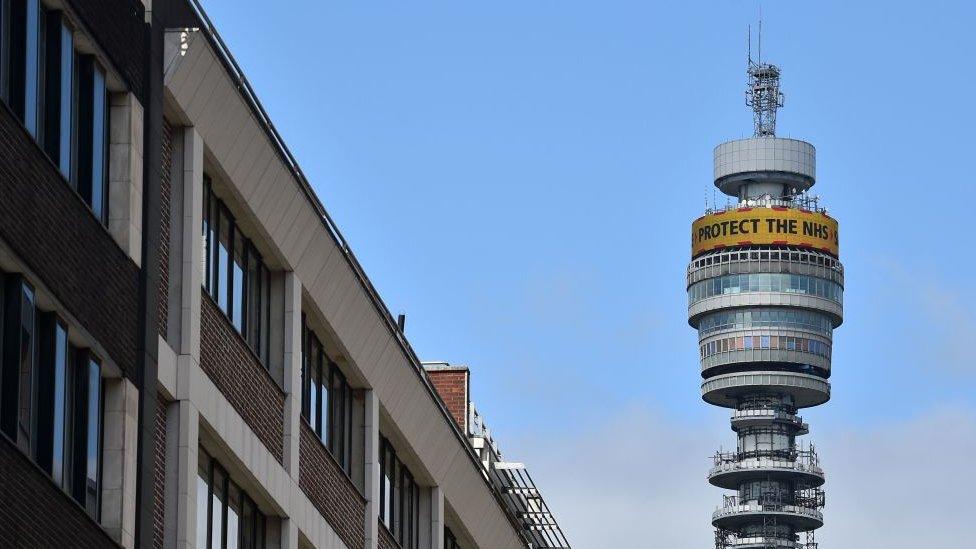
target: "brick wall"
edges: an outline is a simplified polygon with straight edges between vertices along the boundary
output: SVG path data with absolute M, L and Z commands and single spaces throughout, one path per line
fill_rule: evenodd
M 138 332 L 139 270 L 63 178 L 41 149 L 5 105 L 0 105 L 0 184 L 0 236 L 104 348 L 129 379 L 135 379 Z
M 201 289 L 201 319 L 200 366 L 243 419 L 281 464 L 283 458 L 283 441 L 284 393 L 250 349 L 247 344 L 206 292 Z
M 385 525 L 379 519 L 378 524 L 378 549 L 400 549 L 400 545 L 393 537 Z
M 467 368 L 453 368 L 449 369 L 435 369 L 427 370 L 428 375 L 432 382 L 438 394 L 444 402 L 455 421 L 462 429 L 465 434 L 467 430 L 468 388 L 469 372 Z
M 169 265 L 171 206 L 171 175 L 172 165 L 173 127 L 164 118 L 162 126 L 161 146 L 160 193 L 160 218 L 159 241 L 157 260 L 159 279 L 157 298 L 157 326 L 158 332 L 165 340 L 167 334 L 169 283 Z
M 145 15 L 143 3 L 138 0 L 69 0 L 72 10 L 78 15 L 90 36 L 94 37 L 109 59 L 125 80 L 127 86 L 139 99 L 145 106 L 146 80 L 145 54 L 147 45 L 147 28 L 145 24 Z
M 0 547 L 9 548 L 66 547 L 105 548 L 119 547 L 93 520 L 4 436 L 0 436 L 0 527 Z
M 365 545 L 365 526 L 366 501 L 340 467 L 306 422 L 301 421 L 299 465 L 299 486 L 309 499 L 350 549 L 362 549 Z
M 165 521 L 165 483 L 166 461 L 166 401 L 158 391 L 154 425 L 153 458 L 154 462 L 153 481 L 154 512 L 153 517 L 153 548 L 163 548 Z

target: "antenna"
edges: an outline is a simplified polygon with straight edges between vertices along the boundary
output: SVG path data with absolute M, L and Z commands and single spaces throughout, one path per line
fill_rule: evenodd
M 753 109 L 754 121 L 754 137 L 768 137 L 775 136 L 776 116 L 778 108 L 784 106 L 784 96 L 780 90 L 780 70 L 777 66 L 762 62 L 761 51 L 762 20 L 760 11 L 758 43 L 758 58 L 756 62 L 751 61 L 751 25 L 748 30 L 748 64 L 747 68 L 748 80 L 746 95 L 746 105 Z
M 760 65 L 762 63 L 761 48 L 762 26 L 762 22 L 761 3 L 759 9 L 758 34 L 758 61 Z

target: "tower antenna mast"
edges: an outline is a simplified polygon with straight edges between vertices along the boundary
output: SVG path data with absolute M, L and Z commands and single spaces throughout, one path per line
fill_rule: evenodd
M 763 63 L 761 55 L 761 36 L 762 22 L 761 17 L 759 21 L 758 58 L 754 63 L 751 57 L 751 25 L 749 29 L 748 64 L 747 68 L 748 80 L 746 95 L 746 105 L 752 108 L 754 120 L 754 137 L 775 137 L 777 108 L 784 106 L 784 96 L 780 89 L 780 70 L 776 65 Z

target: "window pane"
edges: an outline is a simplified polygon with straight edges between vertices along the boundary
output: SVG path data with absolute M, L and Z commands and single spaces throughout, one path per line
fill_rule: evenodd
M 101 366 L 96 360 L 90 359 L 88 366 L 87 442 L 86 464 L 86 508 L 93 517 L 97 516 L 100 479 L 101 407 Z
M 210 471 L 210 458 L 202 449 L 199 450 L 198 465 L 196 508 L 196 545 L 197 549 L 207 549 L 208 531 L 208 521 L 210 505 L 209 499 L 210 497 L 209 487 Z
M 304 313 L 302 316 L 302 380 L 302 407 L 301 412 L 303 417 L 310 422 L 310 389 L 311 385 L 310 368 L 310 353 L 309 348 L 311 335 L 308 329 L 306 322 Z
M 107 168 L 107 143 L 108 139 L 107 128 L 108 113 L 107 108 L 107 94 L 104 70 L 94 62 L 92 84 L 93 88 L 92 93 L 93 104 L 92 109 L 92 145 L 91 206 L 95 214 L 103 223 L 107 221 L 107 198 L 106 194 Z
M 70 181 L 71 177 L 72 113 L 73 98 L 72 79 L 74 54 L 71 29 L 66 26 L 63 12 L 48 12 L 45 18 L 44 101 L 44 146 L 50 157 L 57 165 L 62 174 Z
M 211 240 L 210 236 L 213 229 L 211 213 L 212 194 L 210 190 L 210 184 L 208 176 L 204 175 L 204 183 L 202 213 L 202 238 L 201 247 L 203 251 L 201 264 L 203 285 L 208 291 L 212 292 L 213 277 L 212 276 L 212 264 L 211 259 L 212 255 Z
M 232 482 L 228 482 L 228 494 L 226 538 L 226 542 L 225 546 L 229 549 L 237 549 L 240 545 L 240 530 L 239 526 L 240 508 L 240 502 L 241 496 L 240 491 L 236 485 Z
M 33 390 L 35 371 L 34 363 L 35 353 L 35 295 L 33 289 L 24 282 L 21 286 L 20 343 L 20 349 L 18 375 L 17 443 L 29 454 L 31 449 L 32 418 L 31 414 L 33 403 Z
M 310 387 L 309 400 L 310 404 L 309 411 L 309 424 L 317 433 L 321 432 L 320 415 L 320 402 L 319 397 L 321 386 L 320 370 L 318 357 L 320 353 L 320 348 L 317 339 L 310 332 L 309 339 L 309 355 Z
M 270 332 L 270 309 L 271 293 L 270 289 L 271 283 L 269 269 L 263 265 L 261 266 L 262 276 L 262 282 L 261 286 L 262 294 L 262 311 L 263 319 L 261 323 L 261 340 L 260 347 L 263 351 L 263 358 L 266 365 L 270 365 L 270 346 L 269 342 Z
M 233 269 L 232 276 L 232 303 L 231 307 L 232 313 L 232 322 L 236 329 L 243 334 L 244 302 L 244 293 L 245 251 L 245 240 L 238 230 L 233 237 L 233 256 L 232 265 Z
M 241 527 L 241 547 L 245 549 L 253 549 L 255 544 L 255 531 L 256 523 L 254 513 L 254 504 L 250 499 L 245 497 L 242 502 Z
M 55 330 L 54 368 L 53 391 L 54 401 L 52 439 L 52 475 L 54 482 L 60 486 L 66 487 L 66 459 L 67 436 L 66 423 L 68 411 L 67 360 L 68 344 L 67 331 L 61 323 L 57 323 Z
M 230 255 L 231 237 L 231 227 L 230 220 L 226 211 L 223 207 L 219 207 L 219 216 L 217 252 L 216 261 L 218 266 L 216 290 L 217 294 L 216 300 L 219 308 L 225 312 L 228 312 L 228 297 L 229 289 L 228 264 Z
M 331 443 L 330 448 L 334 456 L 344 468 L 345 466 L 342 457 L 344 455 L 345 439 L 345 386 L 345 381 L 343 375 L 333 363 L 331 368 L 333 372 L 331 390 L 332 388 L 332 400 L 330 410 Z
M 247 273 L 246 282 L 247 298 L 246 319 L 247 333 L 246 338 L 259 357 L 263 357 L 260 338 L 261 312 L 261 282 L 259 263 L 260 259 L 256 250 L 252 246 L 248 248 L 247 261 Z
M 319 418 L 321 423 L 318 430 L 320 438 L 324 444 L 328 445 L 329 431 L 329 427 L 332 421 L 333 421 L 329 411 L 329 406 L 332 395 L 329 388 L 329 365 L 323 349 L 319 346 L 319 352 L 317 356 L 317 366 L 320 376 L 318 380 L 320 400 L 319 411 Z
M 10 106 L 25 125 L 31 135 L 35 137 L 39 137 L 39 98 L 41 15 L 40 0 L 22 0 L 9 3 L 10 25 L 5 29 L 9 31 L 9 87 L 8 94 Z
M 212 496 L 211 505 L 211 547 L 215 549 L 223 547 L 222 543 L 224 508 L 224 503 L 226 499 L 225 488 L 226 475 L 216 464 L 213 468 Z

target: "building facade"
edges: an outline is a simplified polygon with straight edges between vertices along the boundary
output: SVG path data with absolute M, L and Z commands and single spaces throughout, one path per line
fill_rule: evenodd
M 747 101 L 754 113 L 755 136 L 720 144 L 714 150 L 714 184 L 731 199 L 726 207 L 713 207 L 692 224 L 692 259 L 687 271 L 688 317 L 690 325 L 698 330 L 703 399 L 710 404 L 731 409 L 731 427 L 738 438 L 734 452 L 717 452 L 707 478 L 712 485 L 736 492 L 726 496 L 712 515 L 716 549 L 816 548 L 814 532 L 823 525 L 824 477 L 814 445 L 796 440 L 810 430 L 797 411 L 825 403 L 829 398 L 833 330 L 842 323 L 843 268 L 839 260 L 838 223 L 806 192 L 815 184 L 815 147 L 804 141 L 775 137 L 776 110 L 784 103 L 779 87 L 779 68 L 749 59 Z
M 423 367 L 264 111 L 236 62 L 196 0 L 0 0 L 0 198 L 0 466 L 0 547 L 470 548 L 569 547 L 565 541 L 543 545 L 535 532 L 553 529 L 536 489 L 498 481 L 470 433 L 467 392 L 460 418 L 451 391 L 439 395 L 435 376 Z

